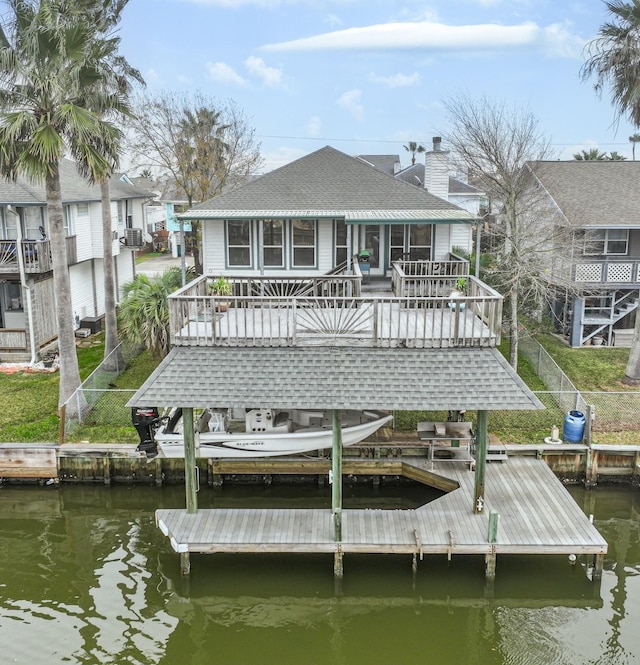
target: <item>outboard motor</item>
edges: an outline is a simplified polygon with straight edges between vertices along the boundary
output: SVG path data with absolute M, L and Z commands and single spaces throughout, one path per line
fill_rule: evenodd
M 161 420 L 157 407 L 132 407 L 132 422 L 138 433 L 140 442 L 136 449 L 138 452 L 145 452 L 148 459 L 154 458 L 158 453 L 157 444 L 154 438 L 154 434 Z

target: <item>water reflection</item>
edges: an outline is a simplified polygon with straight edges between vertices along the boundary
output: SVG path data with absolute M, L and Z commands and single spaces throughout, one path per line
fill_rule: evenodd
M 572 569 L 565 557 L 499 557 L 495 584 L 485 584 L 482 557 L 426 557 L 413 577 L 410 556 L 346 556 L 342 596 L 335 595 L 330 555 L 193 556 L 191 577 L 180 576 L 178 558 L 153 523 L 154 508 L 183 506 L 183 488 L 66 487 L 60 488 L 4 488 L 0 490 L 0 639 L 5 663 L 161 663 L 167 665 L 274 663 L 350 664 L 393 663 L 546 664 L 640 663 L 640 644 L 636 630 L 640 617 L 640 556 L 638 490 L 572 491 L 610 544 L 601 588 L 589 582 L 582 561 Z M 200 492 L 201 505 L 228 505 L 245 501 L 289 503 L 299 490 L 257 492 L 245 488 Z M 425 499 L 415 495 L 408 503 Z

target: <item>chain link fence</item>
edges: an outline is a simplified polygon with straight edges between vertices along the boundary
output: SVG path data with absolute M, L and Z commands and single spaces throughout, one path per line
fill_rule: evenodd
M 640 392 L 580 392 L 542 346 L 534 339 L 529 337 L 521 339 L 519 347 L 522 354 L 528 360 L 547 387 L 548 391 L 535 391 L 536 395 L 545 406 L 545 410 L 533 411 L 490 411 L 489 416 L 489 432 L 505 443 L 542 443 L 550 434 L 553 427 L 557 426 L 561 432 L 566 414 L 573 409 L 588 414 L 588 404 L 596 418 L 590 423 L 593 443 L 640 443 Z M 76 439 L 97 440 L 95 435 L 102 436 L 104 441 L 122 440 L 137 441 L 131 421 L 131 410 L 125 406 L 136 390 L 113 389 L 112 382 L 141 350 L 120 344 L 120 353 L 114 353 L 95 370 L 71 399 L 76 401 L 73 408 L 65 410 L 64 436 Z M 434 421 L 447 417 L 439 413 Z M 468 414 L 472 420 L 476 414 Z M 430 419 L 423 415 L 421 419 Z
M 114 389 L 113 381 L 122 373 L 142 349 L 138 346 L 121 343 L 101 363 L 84 382 L 64 406 L 64 432 L 63 439 L 76 433 L 80 427 L 122 427 L 131 425 L 130 411 L 125 405 L 136 390 Z

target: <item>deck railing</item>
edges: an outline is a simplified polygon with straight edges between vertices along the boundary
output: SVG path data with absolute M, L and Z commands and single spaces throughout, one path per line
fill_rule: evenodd
M 619 259 L 591 260 L 585 260 L 575 263 L 573 271 L 573 281 L 582 284 L 640 286 L 640 259 L 621 258 Z
M 26 273 L 32 274 L 37 273 L 45 273 L 52 270 L 52 265 L 50 241 L 46 240 L 32 240 L 26 239 L 19 242 L 15 240 L 0 240 L 0 272 L 19 273 L 18 256 L 18 250 L 22 253 Z M 76 236 L 66 236 L 67 252 L 67 265 L 74 265 L 77 261 Z
M 467 294 L 452 299 L 448 292 L 436 295 L 405 297 L 353 297 L 345 295 L 322 295 L 322 281 L 311 280 L 310 291 L 305 292 L 298 280 L 287 278 L 280 280 L 268 278 L 262 286 L 262 295 L 253 295 L 260 285 L 260 278 L 231 278 L 235 294 L 227 297 L 208 295 L 207 278 L 201 276 L 169 297 L 171 343 L 176 346 L 255 346 L 356 345 L 361 346 L 435 348 L 458 346 L 494 346 L 499 343 L 502 312 L 502 296 L 474 278 L 467 277 Z M 348 291 L 353 281 L 342 275 L 343 285 L 334 276 L 324 285 L 337 292 Z M 275 284 L 282 291 L 279 295 L 272 295 Z M 449 276 L 448 281 L 455 283 L 456 278 Z M 234 295 L 249 291 L 252 295 Z
M 401 297 L 412 296 L 435 296 L 447 294 L 452 290 L 459 277 L 467 277 L 469 273 L 469 262 L 461 260 L 435 261 L 413 261 L 401 260 L 392 263 L 392 290 L 394 294 Z

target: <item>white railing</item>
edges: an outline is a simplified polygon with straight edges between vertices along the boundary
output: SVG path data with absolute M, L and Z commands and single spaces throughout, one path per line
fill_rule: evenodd
M 360 297 L 315 295 L 311 292 L 304 295 L 267 295 L 274 285 L 271 277 L 265 285 L 264 295 L 258 297 L 245 295 L 219 296 L 208 295 L 207 280 L 201 276 L 169 297 L 171 343 L 176 346 L 262 346 L 337 345 L 432 348 L 459 346 L 494 346 L 499 343 L 502 312 L 502 296 L 477 280 L 468 277 L 469 294 L 453 298 L 449 295 L 421 297 Z M 259 279 L 231 278 L 234 294 L 248 286 L 257 287 Z M 328 284 L 336 291 L 348 291 L 351 280 L 347 279 L 340 285 L 333 276 Z M 318 290 L 320 282 L 314 279 L 312 290 Z M 279 285 L 289 290 L 288 278 Z
M 606 259 L 604 260 L 587 260 L 581 261 L 575 264 L 573 273 L 575 282 L 583 284 L 590 284 L 631 285 L 636 286 L 640 285 L 640 260 L 634 259 Z

